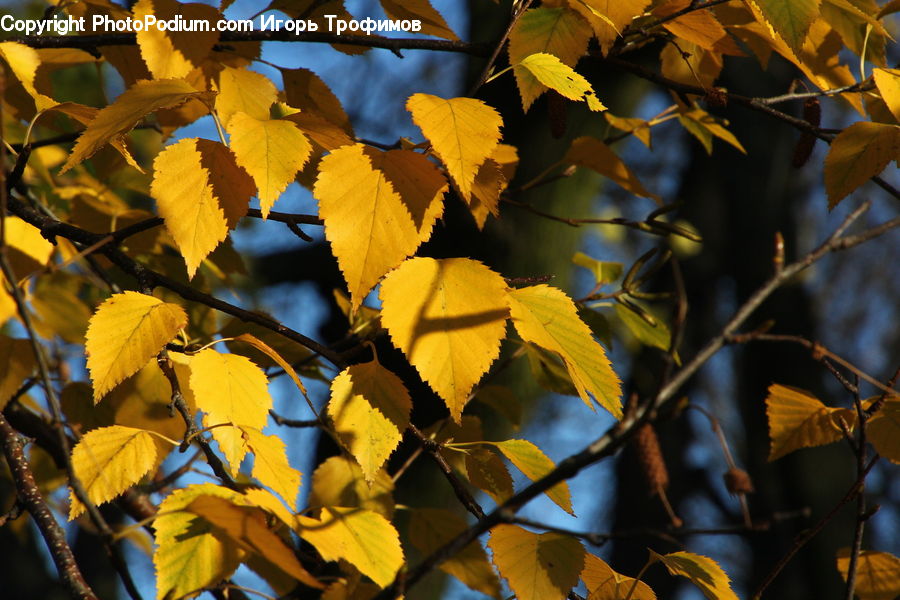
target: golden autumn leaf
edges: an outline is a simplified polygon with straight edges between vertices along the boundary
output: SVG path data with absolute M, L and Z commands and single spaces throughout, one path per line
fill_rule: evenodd
M 79 137 L 77 142 L 60 173 L 64 173 L 84 160 L 89 158 L 105 145 L 119 139 L 130 130 L 145 116 L 157 110 L 176 106 L 188 99 L 200 97 L 204 95 L 182 79 L 161 79 L 152 81 L 139 81 L 120 95 L 113 103 L 100 110 Z
M 156 548 L 153 558 L 157 579 L 157 600 L 195 595 L 200 590 L 232 575 L 239 565 L 246 552 L 239 546 L 217 537 L 210 523 L 185 510 L 199 496 L 215 496 L 239 503 L 241 497 L 240 493 L 218 485 L 206 483 L 175 490 L 162 501 L 153 526 L 156 532 Z
M 175 0 L 140 0 L 133 6 L 132 11 L 136 20 L 142 20 L 149 16 L 154 16 L 160 21 L 169 21 L 179 16 L 187 20 L 207 21 L 210 25 L 209 31 L 198 30 L 190 31 L 171 29 L 162 30 L 156 26 L 146 27 L 136 32 L 136 39 L 141 52 L 141 56 L 155 79 L 186 77 L 193 69 L 197 68 L 212 50 L 219 37 L 214 24 L 223 17 L 214 7 L 198 3 L 180 3 Z
M 418 508 L 411 514 L 409 528 L 409 541 L 426 557 L 450 541 L 466 529 L 467 525 L 464 519 L 450 511 L 442 509 Z M 500 592 L 499 581 L 491 566 L 484 549 L 479 542 L 474 541 L 438 566 L 441 570 L 455 577 L 474 590 L 496 598 Z
M 404 561 L 404 557 L 398 534 L 391 523 L 380 514 L 359 508 L 324 507 L 318 519 L 297 515 L 297 534 L 316 548 L 326 561 L 347 560 L 382 588 L 391 583 Z
M 541 7 L 527 10 L 519 19 L 510 34 L 508 52 L 510 65 L 520 65 L 527 57 L 540 53 L 548 54 L 557 58 L 564 66 L 573 67 L 586 52 L 588 43 L 591 37 L 591 29 L 587 22 L 577 13 L 562 7 Z M 523 108 L 526 112 L 538 97 L 547 90 L 547 85 L 529 69 L 521 68 L 514 68 L 514 73 L 520 93 Z M 541 65 L 540 61 L 534 65 L 536 69 Z M 559 65 L 554 68 L 559 72 Z M 546 66 L 541 71 L 546 71 Z
M 600 140 L 589 136 L 581 136 L 572 141 L 571 145 L 564 158 L 565 162 L 575 165 L 589 168 L 608 178 L 633 194 L 652 199 L 659 202 L 660 196 L 646 190 L 634 173 L 630 170 L 616 153 Z
M 218 94 L 215 101 L 216 112 L 223 126 L 230 128 L 231 117 L 240 111 L 252 117 L 259 120 L 269 118 L 270 108 L 277 98 L 277 89 L 270 79 L 259 73 L 243 68 L 235 68 L 227 66 L 219 73 L 218 86 Z
M 7 216 L 5 220 L 5 242 L 7 249 L 7 257 L 13 272 L 18 278 L 22 278 L 47 265 L 52 255 L 54 249 L 53 245 L 42 236 L 40 231 L 32 225 L 17 217 Z
M 459 38 L 448 25 L 441 14 L 430 4 L 429 0 L 380 0 L 382 7 L 389 18 L 396 20 L 417 20 L 421 22 L 421 33 L 451 40 L 458 40 Z
M 408 392 L 400 379 L 389 370 L 381 366 L 376 359 L 370 362 L 353 365 L 345 369 L 332 381 L 330 399 L 327 410 L 339 439 L 359 463 L 367 481 L 372 482 L 379 470 L 399 443 L 408 424 L 412 403 Z
M 630 23 L 637 17 L 643 14 L 646 7 L 650 4 L 650 0 L 569 0 L 569 5 L 590 23 L 605 55 L 608 52 L 615 40 Z
M 90 319 L 85 344 L 87 363 L 94 389 L 95 403 L 123 380 L 143 368 L 187 323 L 187 315 L 183 308 L 137 292 L 126 291 L 112 296 L 101 305 Z
M 536 534 L 514 525 L 500 524 L 491 531 L 488 544 L 493 553 L 493 561 L 502 576 L 509 582 L 509 586 L 520 600 L 563 600 L 577 583 L 584 564 L 585 551 L 580 542 L 571 537 L 556 533 Z
M 874 80 L 884 102 L 887 106 L 894 118 L 900 121 L 900 70 L 894 69 L 881 69 L 875 68 L 872 73 Z
M 290 121 L 278 119 L 258 118 L 243 112 L 233 114 L 229 122 L 229 131 L 231 135 L 231 148 L 237 159 L 237 163 L 251 175 L 257 186 L 261 209 L 264 218 L 268 216 L 271 207 L 309 158 L 312 151 L 312 146 L 304 134 Z
M 0 410 L 4 407 L 15 394 L 25 380 L 32 372 L 35 366 L 34 353 L 30 341 L 26 339 L 16 339 L 0 334 L 0 365 L 3 365 L 3 371 L 0 375 Z
M 622 417 L 620 382 L 602 348 L 594 339 L 589 328 L 578 316 L 577 310 L 571 299 L 562 291 L 546 285 L 539 285 L 512 290 L 510 296 L 512 320 L 517 332 L 523 340 L 537 345 L 558 355 L 562 360 L 580 396 L 588 406 L 592 407 L 590 396 L 617 418 Z
M 854 590 L 855 596 L 862 600 L 894 600 L 900 593 L 900 559 L 890 553 L 867 550 L 862 550 L 859 555 L 857 566 L 856 585 Z M 848 575 L 850 558 L 849 549 L 843 548 L 837 552 L 837 568 L 845 582 Z
M 111 426 L 92 430 L 84 435 L 72 451 L 71 459 L 74 473 L 84 488 L 90 501 L 97 505 L 112 500 L 129 488 L 136 484 L 158 465 L 157 439 L 152 432 L 121 426 Z M 86 507 L 70 492 L 69 520 L 73 520 L 85 511 Z
M 663 27 L 679 38 L 695 44 L 708 51 L 739 56 L 744 55 L 736 43 L 728 34 L 711 10 L 693 10 L 677 18 L 664 22 Z M 661 5 L 654 10 L 654 15 L 658 17 L 666 17 L 683 8 L 684 4 L 680 0 Z
M 435 152 L 447 169 L 464 200 L 471 198 L 473 183 L 481 166 L 493 153 L 499 144 L 502 119 L 496 110 L 479 100 L 471 98 L 457 98 L 445 99 L 431 95 L 419 93 L 411 96 L 406 103 L 407 110 L 411 113 L 414 122 L 432 145 Z
M 158 154 L 154 162 L 154 177 L 151 186 L 151 194 L 157 202 L 158 211 L 185 260 L 189 279 L 193 277 L 202 260 L 219 245 L 247 212 L 250 198 L 255 192 L 254 183 L 245 170 L 238 166 L 231 151 L 219 142 L 189 137 L 171 145 Z
M 263 484 L 276 492 L 292 509 L 296 511 L 296 501 L 301 482 L 301 473 L 290 466 L 286 455 L 285 444 L 278 436 L 264 434 L 258 429 L 242 425 L 243 436 L 250 450 L 254 455 L 254 462 L 252 472 L 252 476 Z
M 846 128 L 834 138 L 825 161 L 825 185 L 828 196 L 829 208 L 833 208 L 845 197 L 872 177 L 877 175 L 892 161 L 900 158 L 900 127 L 894 125 L 869 122 L 857 122 Z
M 323 80 L 313 72 L 307 69 L 299 68 L 297 69 L 281 69 L 285 99 L 288 105 L 295 108 L 301 109 L 302 113 L 313 113 L 340 127 L 351 136 L 353 132 L 351 123 L 339 100 Z
M 334 456 L 327 459 L 318 466 L 313 474 L 310 495 L 308 503 L 310 507 L 335 506 L 363 508 L 380 514 L 390 519 L 394 512 L 394 502 L 392 496 L 394 483 L 384 470 L 379 471 L 371 484 L 367 482 L 358 463 L 346 456 Z
M 798 52 L 805 40 L 810 27 L 819 15 L 819 5 L 822 0 L 792 0 L 788 2 L 781 0 L 749 0 L 759 11 L 763 17 L 762 22 L 783 40 L 794 52 Z
M 0 42 L 0 55 L 6 62 L 12 72 L 33 99 L 37 110 L 42 111 L 53 107 L 57 102 L 37 89 L 37 74 L 42 61 L 38 51 L 26 45 L 15 42 Z
M 506 284 L 502 277 L 479 262 L 464 258 L 445 259 L 415 258 L 406 261 L 386 277 L 382 284 L 380 294 L 383 305 L 381 319 L 395 347 L 401 350 L 423 378 L 446 403 L 454 420 L 459 423 L 471 390 L 498 356 L 509 308 Z
M 232 427 L 224 426 L 211 429 L 211 433 L 228 461 L 232 474 L 236 474 L 247 449 L 239 426 L 246 426 L 260 430 L 265 427 L 272 404 L 272 399 L 268 392 L 268 381 L 264 373 L 248 357 L 232 354 L 223 354 L 208 348 L 194 355 L 190 362 L 190 386 L 198 408 L 205 413 L 203 421 L 205 427 L 230 423 Z
M 533 77 L 543 85 L 554 90 L 566 98 L 576 101 L 585 101 L 591 111 L 601 111 L 607 109 L 598 99 L 590 83 L 582 76 L 571 68 L 560 61 L 556 56 L 545 53 L 535 53 L 524 58 L 513 68 L 517 74 L 523 69 L 528 71 Z
M 868 421 L 866 434 L 868 440 L 880 455 L 895 463 L 900 463 L 900 399 L 894 397 L 887 399 L 879 410 Z
M 839 440 L 843 437 L 843 432 L 837 422 L 837 418 L 843 418 L 850 429 L 854 426 L 856 418 L 855 412 L 848 409 L 834 408 L 827 407 L 819 400 L 804 391 L 776 384 L 769 387 L 766 403 L 770 432 L 771 444 L 769 460 L 772 461 L 800 448 L 823 445 Z
M 498 442 L 481 442 L 493 446 L 500 450 L 507 459 L 532 481 L 537 481 L 555 469 L 556 465 L 534 444 L 528 440 L 515 439 Z M 570 515 L 575 516 L 571 502 L 571 496 L 567 482 L 561 481 L 545 492 L 548 497 Z
M 688 552 L 675 552 L 664 555 L 660 555 L 650 550 L 651 559 L 661 561 L 671 574 L 688 578 L 692 583 L 698 587 L 709 600 L 740 600 L 731 588 L 729 577 L 715 561 L 708 557 Z
M 357 144 L 337 149 L 322 160 L 313 193 L 319 203 L 319 214 L 325 222 L 325 232 L 348 286 L 353 310 L 358 309 L 367 294 L 385 274 L 415 252 L 419 245 L 430 237 L 433 226 L 443 211 L 443 196 L 448 184 L 439 170 L 423 155 L 407 150 L 381 151 Z
M 634 600 L 656 600 L 656 595 L 649 586 L 642 581 L 638 581 L 635 586 L 635 579 L 621 574 L 613 570 L 606 562 L 592 554 L 586 552 L 584 567 L 581 573 L 581 578 L 588 592 L 588 600 L 625 600 L 626 596 Z
M 200 495 L 190 502 L 184 509 L 210 522 L 216 532 L 248 553 L 257 554 L 266 561 L 307 586 L 319 589 L 325 587 L 304 569 L 295 555 L 294 550 L 288 547 L 276 533 L 268 528 L 265 512 L 255 507 L 237 505 L 225 498 L 212 495 Z

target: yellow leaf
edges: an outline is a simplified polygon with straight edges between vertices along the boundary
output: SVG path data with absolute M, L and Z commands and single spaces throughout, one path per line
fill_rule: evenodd
M 342 371 L 331 383 L 331 395 L 327 410 L 339 439 L 359 463 L 368 482 L 373 482 L 376 475 L 400 441 L 409 422 L 411 399 L 401 380 L 389 370 L 381 366 L 376 359 L 370 362 L 351 366 Z
M 37 228 L 17 217 L 7 216 L 5 220 L 5 241 L 7 248 L 7 257 L 14 273 L 17 277 L 22 278 L 43 267 L 50 261 L 54 248 L 52 244 L 43 237 Z
M 510 65 L 519 65 L 529 56 L 539 53 L 549 54 L 557 58 L 564 66 L 573 67 L 586 52 L 591 35 L 591 29 L 587 22 L 577 13 L 563 8 L 542 7 L 527 10 L 521 17 L 511 32 L 508 49 Z M 534 72 L 525 68 L 514 68 L 514 72 L 521 97 L 523 109 L 527 111 L 538 97 L 547 90 L 546 81 L 541 80 Z M 546 71 L 539 62 L 533 66 L 540 72 Z M 581 94 L 574 99 L 581 100 Z M 600 110 L 592 106 L 591 110 Z
M 135 373 L 150 361 L 187 323 L 187 315 L 181 306 L 163 302 L 151 296 L 129 291 L 119 294 L 114 294 L 99 307 L 90 320 L 86 336 L 87 367 L 93 381 L 95 402 L 126 378 Z
M 472 187 L 472 195 L 467 203 L 479 229 L 483 229 L 488 214 L 499 216 L 499 206 L 501 193 L 507 187 L 508 181 L 502 172 L 499 166 L 492 158 L 488 158 L 481 166 Z
M 173 29 L 162 30 L 156 26 L 146 27 L 136 33 L 137 42 L 143 59 L 155 79 L 185 77 L 207 57 L 220 36 L 215 29 L 216 22 L 222 18 L 221 13 L 213 7 L 197 3 L 182 4 L 174 0 L 139 0 L 133 7 L 132 11 L 136 20 L 143 20 L 147 16 L 154 16 L 160 21 L 169 21 L 179 16 L 188 21 L 205 21 L 209 23 L 209 31 L 202 30 L 188 31 Z
M 150 361 L 134 375 L 123 382 L 108 394 L 94 409 L 102 411 L 109 410 L 113 412 L 115 424 L 154 432 L 171 439 L 178 440 L 183 438 L 185 431 L 185 424 L 180 415 L 170 414 L 168 406 L 171 402 L 171 385 L 156 362 Z M 170 352 L 170 357 L 177 354 Z
M 212 525 L 214 529 L 246 552 L 257 554 L 266 561 L 308 586 L 319 589 L 324 587 L 311 575 L 302 566 L 295 555 L 293 549 L 289 548 L 276 533 L 269 529 L 266 522 L 266 514 L 262 510 L 252 507 L 236 505 L 227 499 L 211 495 L 201 495 L 191 501 L 186 510 L 201 517 Z
M 711 10 L 694 10 L 675 19 L 666 22 L 662 25 L 674 35 L 695 44 L 709 51 L 739 56 L 743 56 L 743 53 L 721 24 L 715 17 Z M 685 7 L 685 2 L 677 0 L 663 5 L 654 10 L 654 15 L 658 17 L 666 17 Z
M 732 591 L 729 577 L 715 561 L 705 556 L 687 552 L 676 552 L 664 555 L 660 555 L 650 550 L 651 559 L 661 561 L 671 574 L 685 577 L 698 587 L 709 600 L 739 600 L 736 594 Z
M 4 335 L 0 335 L 0 365 L 3 365 L 3 370 L 0 374 L 0 409 L 2 409 L 15 394 L 27 377 L 32 374 L 35 366 L 34 355 L 30 341 L 26 339 L 14 339 Z
M 228 461 L 232 474 L 236 474 L 247 451 L 239 426 L 245 426 L 261 430 L 266 424 L 269 410 L 272 406 L 272 399 L 268 392 L 268 382 L 264 373 L 248 358 L 233 354 L 223 354 L 211 349 L 205 349 L 193 356 L 190 365 L 190 386 L 199 409 L 206 413 L 203 420 L 205 427 L 221 424 L 230 424 L 235 427 L 215 427 L 210 431 Z
M 514 525 L 501 524 L 492 529 L 488 544 L 493 553 L 493 561 L 519 600 L 563 600 L 577 583 L 583 567 L 585 552 L 582 546 L 576 539 L 557 533 L 536 534 Z
M 247 343 L 262 352 L 270 358 L 289 375 L 294 383 L 303 395 L 307 395 L 305 387 L 293 367 L 275 350 L 263 341 L 249 333 L 243 333 L 234 338 L 235 341 Z
M 325 560 L 330 561 L 345 560 L 349 562 L 383 588 L 392 582 L 398 570 L 404 563 L 403 553 L 397 532 L 391 523 L 380 514 L 359 508 L 326 507 L 322 509 L 320 520 L 297 515 L 297 533 L 305 540 L 314 546 Z
M 894 118 L 900 121 L 900 70 L 890 69 L 873 69 L 874 80 L 883 100 L 889 109 Z
M 837 421 L 842 417 L 851 429 L 855 423 L 855 412 L 847 409 L 827 407 L 814 397 L 803 391 L 776 384 L 770 387 L 766 402 L 771 442 L 769 461 L 774 460 L 803 447 L 812 447 L 827 444 L 841 439 L 844 435 Z
M 185 260 L 189 278 L 193 277 L 202 260 L 219 245 L 247 212 L 250 198 L 255 192 L 254 184 L 247 173 L 237 165 L 234 156 L 228 148 L 220 143 L 203 139 L 190 138 L 184 139 L 160 152 L 154 162 L 154 175 L 150 194 L 156 199 L 159 212 Z
M 420 244 L 429 238 L 434 224 L 443 211 L 443 196 L 447 186 L 446 180 L 432 163 L 422 155 L 408 150 L 395 150 L 384 152 L 357 144 L 336 150 L 322 160 L 313 192 L 319 203 L 319 213 L 325 222 L 325 232 L 348 286 L 353 310 L 358 309 L 367 294 L 382 276 L 416 251 Z
M 388 17 L 395 20 L 417 20 L 421 22 L 421 33 L 451 40 L 458 40 L 459 38 L 448 25 L 440 13 L 434 9 L 428 0 L 381 0 L 381 4 Z
M 407 261 L 387 276 L 381 286 L 380 297 L 383 303 L 382 324 L 388 331 L 395 347 L 401 350 L 423 378 L 446 403 L 454 420 L 458 423 L 473 387 L 498 356 L 509 308 L 506 284 L 502 277 L 477 261 L 464 258 L 445 259 L 415 258 Z
M 454 513 L 444 509 L 416 508 L 411 513 L 409 528 L 409 540 L 423 555 L 427 556 L 446 544 L 467 528 L 466 521 Z M 480 543 L 474 541 L 438 566 L 441 570 L 457 578 L 470 588 L 495 598 L 499 597 L 500 589 L 499 582 Z
M 703 144 L 708 154 L 712 154 L 712 138 L 717 137 L 730 144 L 741 152 L 747 154 L 739 140 L 724 126 L 728 125 L 728 121 L 714 117 L 702 109 L 696 107 L 692 110 L 682 112 L 678 117 L 681 124 Z
M 366 482 L 361 469 L 356 462 L 345 456 L 333 456 L 321 463 L 313 474 L 309 503 L 310 507 L 332 506 L 357 507 L 376 512 L 389 519 L 393 516 L 394 504 L 392 493 L 394 486 L 393 481 L 384 470 L 378 472 L 372 484 Z
M 309 139 L 328 151 L 336 150 L 342 146 L 352 145 L 354 141 L 343 128 L 311 112 L 297 112 L 283 116 L 284 120 L 294 123 Z
M 472 485 L 484 491 L 493 499 L 496 504 L 501 504 L 513 495 L 514 491 L 512 479 L 503 460 L 495 453 L 486 449 L 475 448 L 466 450 L 464 463 L 467 479 Z
M 621 117 L 614 115 L 608 111 L 605 111 L 604 116 L 611 126 L 624 132 L 630 133 L 640 140 L 646 147 L 652 149 L 651 138 L 651 129 L 648 121 L 638 118 Z
M 256 119 L 268 119 L 270 112 L 270 108 L 277 98 L 277 89 L 272 81 L 262 74 L 242 68 L 234 68 L 226 66 L 219 74 L 218 85 L 218 93 L 215 104 L 217 114 L 223 126 L 230 129 L 230 121 L 233 115 L 239 112 L 245 113 Z
M 188 99 L 204 95 L 182 79 L 162 79 L 153 81 L 140 81 L 125 91 L 111 104 L 100 110 L 82 133 L 60 172 L 62 174 L 81 162 L 89 158 L 105 145 L 118 140 L 134 127 L 143 117 L 157 110 L 176 106 Z
M 584 568 L 581 573 L 581 578 L 588 591 L 588 600 L 625 600 L 626 596 L 634 600 L 656 600 L 656 595 L 649 586 L 642 581 L 638 581 L 635 587 L 635 579 L 625 576 L 613 570 L 606 562 L 592 554 L 586 552 Z
M 834 138 L 825 161 L 825 184 L 828 195 L 829 208 L 833 208 L 845 197 L 872 177 L 877 175 L 892 161 L 900 158 L 900 127 L 892 125 L 864 121 L 855 123 L 846 128 Z
M 352 135 L 353 131 L 350 121 L 339 100 L 323 80 L 310 70 L 301 68 L 299 69 L 281 69 L 285 98 L 288 105 L 300 109 L 304 113 L 311 112 L 342 128 L 347 133 Z
M 573 141 L 565 157 L 565 161 L 572 164 L 589 168 L 608 178 L 633 194 L 652 199 L 659 202 L 660 196 L 646 190 L 636 176 L 608 146 L 598 139 L 588 136 L 582 136 Z
M 496 110 L 479 100 L 471 98 L 453 98 L 448 100 L 435 96 L 419 93 L 409 97 L 406 106 L 415 123 L 432 145 L 435 152 L 444 164 L 464 199 L 468 201 L 471 197 L 473 183 L 480 167 L 494 152 L 499 142 L 502 119 Z
M 231 147 L 239 164 L 251 175 L 256 183 L 263 217 L 267 217 L 273 204 L 310 157 L 312 146 L 304 134 L 290 121 L 275 119 L 258 119 L 245 113 L 238 112 L 229 120 L 229 131 L 231 135 Z
M 560 356 L 580 396 L 588 406 L 592 406 L 589 394 L 602 406 L 618 418 L 622 416 L 620 383 L 607 358 L 603 349 L 594 339 L 589 328 L 579 318 L 574 303 L 563 291 L 544 285 L 539 285 L 514 290 L 510 292 L 512 321 L 518 333 L 524 341 L 533 343 Z
M 0 56 L 4 59 L 15 76 L 33 99 L 37 110 L 41 111 L 51 108 L 58 103 L 52 98 L 37 90 L 37 76 L 41 61 L 38 51 L 23 44 L 15 42 L 0 42 Z
M 641 15 L 651 0 L 569 0 L 570 6 L 589 22 L 600 43 L 602 52 L 606 54 L 622 31 L 637 17 Z M 602 17 L 595 14 L 599 13 Z
M 254 463 L 252 471 L 252 476 L 263 484 L 276 492 L 292 509 L 296 510 L 296 501 L 301 482 L 301 473 L 290 466 L 285 450 L 285 444 L 277 435 L 265 435 L 258 429 L 245 426 L 241 428 L 250 450 L 254 455 Z
M 868 421 L 866 434 L 868 440 L 880 455 L 895 463 L 900 463 L 900 399 L 895 397 L 887 399 L 879 411 Z
M 794 52 L 798 52 L 802 45 L 813 22 L 818 17 L 820 0 L 750 0 L 763 16 L 762 22 L 787 43 Z
M 542 478 L 555 469 L 556 465 L 535 445 L 531 442 L 526 440 L 508 440 L 500 442 L 484 442 L 496 447 L 524 474 L 532 481 L 536 481 Z M 548 497 L 570 515 L 575 516 L 572 506 L 570 493 L 567 482 L 563 481 L 556 484 L 545 492 Z
M 523 58 L 515 67 L 515 72 L 519 73 L 522 68 L 526 70 L 543 85 L 549 87 L 568 99 L 576 101 L 584 100 L 592 111 L 601 111 L 607 109 L 597 98 L 593 89 L 588 81 L 570 67 L 561 62 L 556 56 L 544 53 L 536 53 Z
M 217 536 L 210 523 L 185 510 L 196 498 L 214 496 L 240 503 L 241 493 L 213 484 L 207 483 L 176 490 L 162 501 L 154 523 L 156 548 L 153 558 L 157 579 L 157 600 L 188 597 L 196 594 L 201 590 L 231 576 L 244 556 L 244 551 L 237 545 Z
M 890 553 L 867 550 L 860 551 L 857 567 L 856 585 L 854 591 L 856 596 L 861 600 L 894 600 L 900 593 L 900 559 Z M 844 548 L 837 553 L 837 568 L 846 582 L 848 574 L 850 558 L 848 549 Z
M 94 504 L 98 505 L 113 499 L 137 483 L 158 465 L 156 440 L 151 432 L 122 426 L 111 426 L 93 430 L 84 435 L 72 451 L 71 459 L 74 473 L 86 491 L 88 499 Z M 70 501 L 69 520 L 73 520 L 87 509 L 70 491 Z

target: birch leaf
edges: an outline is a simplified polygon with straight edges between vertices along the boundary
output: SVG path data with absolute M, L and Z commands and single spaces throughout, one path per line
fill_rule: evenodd
M 588 136 L 583 136 L 573 140 L 564 160 L 571 164 L 589 168 L 606 177 L 635 195 L 660 201 L 660 196 L 646 190 L 638 178 L 608 146 L 598 139 Z
M 190 98 L 197 98 L 204 95 L 182 79 L 161 79 L 152 81 L 139 81 L 120 95 L 113 103 L 100 110 L 81 134 L 71 153 L 60 172 L 62 174 L 81 162 L 89 158 L 108 143 L 118 140 L 134 127 L 143 117 L 157 110 L 176 106 Z
M 788 44 L 795 53 L 799 53 L 810 27 L 819 14 L 820 0 L 750 0 L 758 9 L 764 18 L 764 24 Z
M 448 184 L 435 166 L 422 155 L 408 150 L 379 151 L 358 144 L 337 149 L 322 160 L 313 193 L 319 202 L 320 216 L 325 220 L 325 234 L 331 245 L 350 291 L 352 310 L 357 310 L 368 293 L 382 276 L 416 251 L 420 244 L 429 238 L 434 224 L 443 211 L 443 196 Z
M 861 600 L 894 600 L 900 593 L 900 559 L 890 553 L 867 550 L 861 550 L 857 565 L 857 578 L 854 593 Z M 848 549 L 844 548 L 837 553 L 837 568 L 846 582 L 848 574 L 850 558 Z
M 451 40 L 458 40 L 459 38 L 448 25 L 441 14 L 434 8 L 428 0 L 381 0 L 381 4 L 388 17 L 395 20 L 417 20 L 421 22 L 421 33 Z
M 35 103 L 35 108 L 39 111 L 51 108 L 58 103 L 52 98 L 38 91 L 36 79 L 41 60 L 38 51 L 26 45 L 15 42 L 0 42 L 0 56 L 4 59 L 15 76 L 33 99 Z
M 381 366 L 376 359 L 370 362 L 349 366 L 332 381 L 331 396 L 327 409 L 337 436 L 359 463 L 367 482 L 372 483 L 377 473 L 400 441 L 409 421 L 411 406 L 411 397 L 400 379 L 390 371 Z
M 535 53 L 524 58 L 513 68 L 518 74 L 522 69 L 526 70 L 543 85 L 552 89 L 568 99 L 576 101 L 585 101 L 592 112 L 606 110 L 605 106 L 598 100 L 592 87 L 588 81 L 573 69 L 562 62 L 555 56 L 547 53 Z
M 348 561 L 383 588 L 392 582 L 397 572 L 403 564 L 404 558 L 398 534 L 391 523 L 380 514 L 363 509 L 327 507 L 322 509 L 320 520 L 297 515 L 297 533 L 305 540 L 314 546 L 325 560 L 334 561 L 341 559 Z
M 524 474 L 532 481 L 536 481 L 542 478 L 555 469 L 556 465 L 532 442 L 525 440 L 507 440 L 500 442 L 485 442 L 497 448 Z M 571 495 L 567 483 L 562 481 L 549 489 L 545 492 L 550 499 L 570 515 L 575 516 L 571 502 Z
M 651 558 L 662 562 L 671 574 L 685 577 L 698 587 L 709 600 L 740 600 L 731 588 L 729 577 L 715 561 L 708 557 L 688 552 L 676 552 L 664 555 L 660 555 L 650 550 Z
M 95 403 L 123 380 L 135 373 L 150 361 L 187 323 L 187 315 L 183 308 L 140 293 L 128 291 L 120 294 L 115 294 L 102 304 L 90 319 L 86 336 L 87 366 L 93 383 Z
M 274 203 L 299 171 L 306 163 L 312 153 L 312 146 L 304 134 L 291 121 L 276 119 L 259 119 L 239 111 L 229 120 L 229 131 L 231 135 L 231 147 L 237 158 L 237 163 L 249 173 L 256 183 L 263 217 L 266 218 Z
M 872 177 L 878 175 L 891 161 L 900 158 L 900 127 L 894 125 L 869 122 L 857 122 L 846 128 L 834 138 L 825 161 L 825 184 L 828 195 L 829 209 L 833 208 L 845 197 Z
M 141 56 L 155 79 L 172 78 L 183 78 L 200 65 L 209 54 L 218 40 L 219 34 L 215 29 L 215 23 L 223 17 L 218 10 L 210 6 L 197 3 L 180 3 L 175 0 L 140 0 L 133 6 L 132 11 L 136 20 L 142 20 L 147 16 L 153 15 L 160 21 L 169 21 L 179 16 L 188 21 L 205 21 L 210 24 L 209 31 L 184 31 L 176 29 L 163 30 L 154 26 L 144 28 L 136 32 L 136 39 L 141 52 Z
M 276 492 L 292 509 L 296 511 L 296 501 L 301 483 L 301 473 L 290 466 L 286 455 L 285 444 L 278 436 L 263 434 L 259 429 L 243 426 L 241 430 L 250 450 L 254 455 L 254 463 L 252 471 L 252 476 L 263 484 Z
M 498 356 L 509 309 L 506 283 L 499 275 L 477 261 L 463 258 L 446 259 L 414 258 L 407 261 L 388 275 L 382 283 L 380 297 L 383 303 L 382 324 L 388 331 L 395 347 L 403 351 L 422 377 L 446 403 L 455 421 L 460 422 L 463 409 L 474 386 Z
M 75 474 L 83 486 L 90 501 L 97 505 L 112 500 L 137 483 L 157 465 L 157 449 L 155 436 L 151 432 L 122 426 L 111 426 L 92 430 L 84 435 L 72 451 L 72 464 Z M 70 500 L 69 521 L 73 520 L 87 509 L 70 491 Z
M 234 427 L 214 427 L 211 433 L 228 461 L 232 474 L 236 474 L 247 450 L 239 425 L 260 430 L 265 427 L 273 401 L 267 390 L 268 382 L 264 373 L 248 358 L 233 354 L 223 354 L 211 349 L 205 349 L 193 356 L 190 365 L 190 386 L 199 409 L 206 413 L 203 422 L 206 427 L 221 424 L 230 424 Z
M 853 427 L 855 423 L 855 412 L 848 409 L 830 408 L 814 397 L 800 390 L 775 384 L 770 386 L 766 402 L 766 410 L 769 424 L 771 443 L 769 460 L 773 461 L 800 448 L 817 446 L 839 441 L 843 436 L 843 432 L 837 422 L 837 418 L 843 418 L 849 427 Z
M 230 129 L 230 121 L 233 115 L 239 112 L 245 113 L 256 119 L 265 119 L 269 117 L 270 108 L 277 98 L 277 89 L 269 78 L 259 73 L 243 68 L 235 68 L 226 66 L 219 74 L 218 85 L 218 94 L 215 101 L 216 112 L 223 126 Z
M 471 98 L 459 98 L 445 99 L 435 96 L 419 93 L 410 97 L 406 105 L 415 123 L 432 145 L 436 153 L 446 167 L 464 199 L 468 201 L 471 197 L 473 183 L 480 167 L 492 154 L 499 144 L 502 119 L 496 110 L 479 100 Z
M 182 140 L 161 151 L 154 162 L 154 176 L 150 192 L 156 200 L 159 212 L 185 260 L 189 279 L 193 277 L 202 260 L 218 246 L 246 213 L 255 188 L 252 180 L 244 169 L 238 166 L 231 151 L 220 143 L 204 139 L 191 138 Z
M 501 524 L 492 529 L 488 544 L 493 553 L 493 561 L 502 576 L 506 579 L 519 600 L 563 600 L 577 583 L 584 564 L 585 550 L 575 538 L 556 533 L 536 534 L 514 525 Z
M 590 396 L 619 419 L 622 415 L 620 382 L 602 348 L 594 339 L 589 328 L 578 316 L 576 307 L 570 298 L 562 291 L 546 285 L 537 285 L 511 291 L 511 316 L 516 330 L 523 340 L 537 345 L 560 356 L 580 396 L 591 407 Z

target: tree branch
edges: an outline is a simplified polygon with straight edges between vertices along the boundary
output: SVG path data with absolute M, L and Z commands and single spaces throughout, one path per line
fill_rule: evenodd
M 87 600 L 97 600 L 96 596 L 83 577 L 65 537 L 65 533 L 53 516 L 49 508 L 41 495 L 24 455 L 22 441 L 4 416 L 0 412 L 0 435 L 5 456 L 14 480 L 19 500 L 34 519 L 44 539 L 61 579 L 72 597 Z

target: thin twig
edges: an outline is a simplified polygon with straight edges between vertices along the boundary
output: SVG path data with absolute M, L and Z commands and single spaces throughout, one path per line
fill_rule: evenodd
M 483 510 L 459 478 L 458 478 L 444 458 L 440 453 L 440 445 L 427 437 L 414 425 L 410 423 L 407 429 L 417 440 L 425 451 L 435 462 L 450 484 L 455 494 L 464 507 L 478 519 L 482 519 L 485 515 Z

